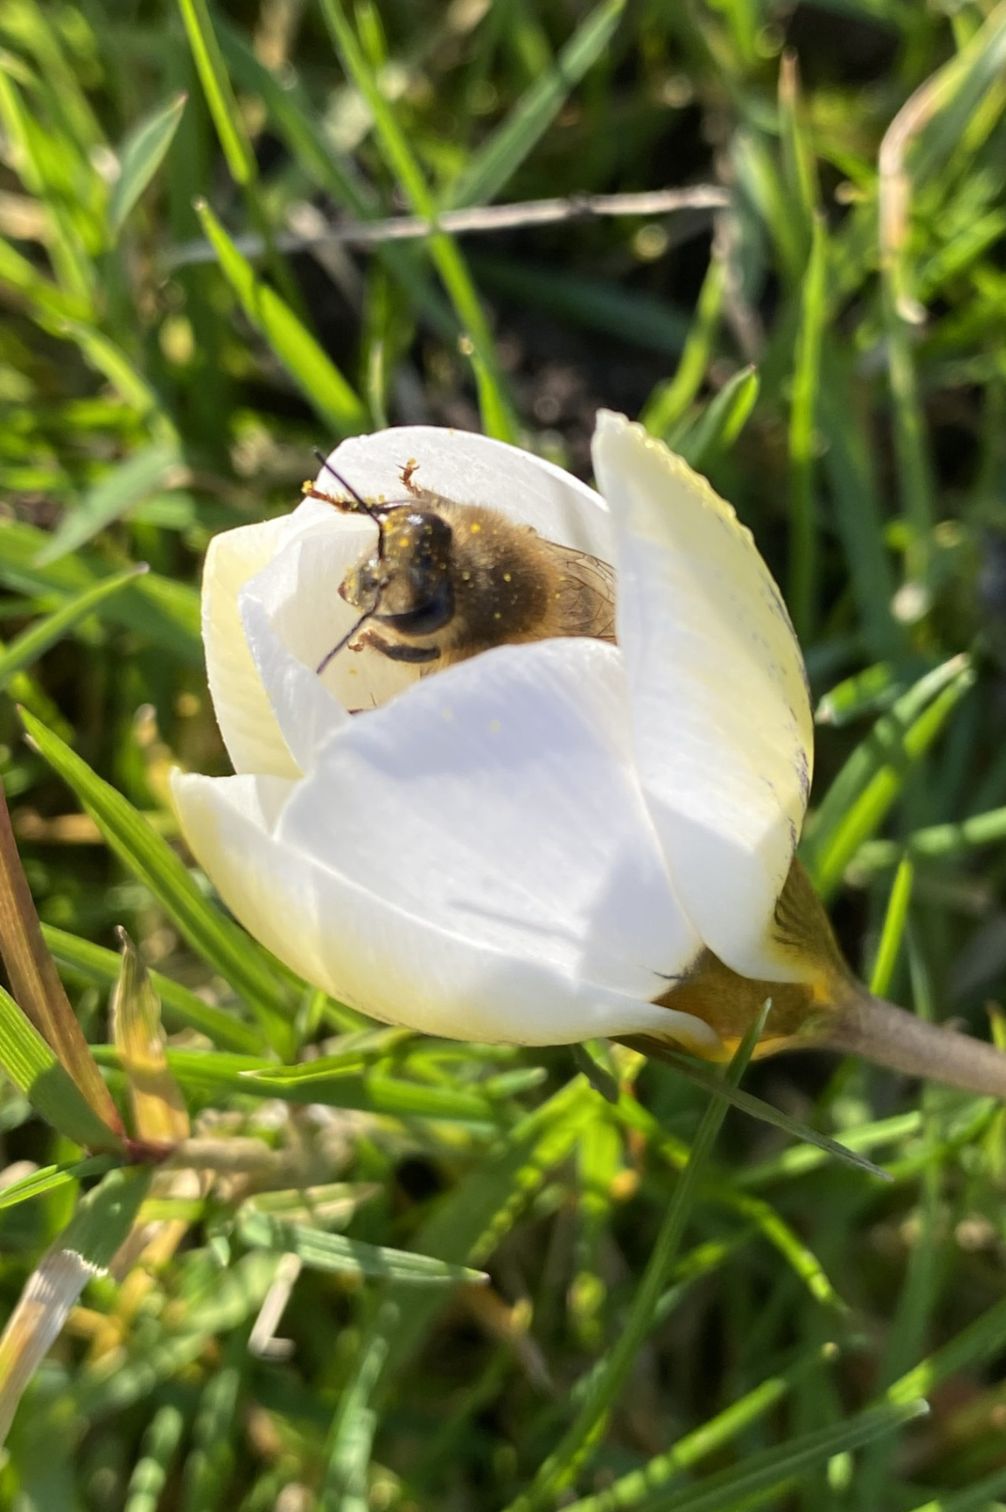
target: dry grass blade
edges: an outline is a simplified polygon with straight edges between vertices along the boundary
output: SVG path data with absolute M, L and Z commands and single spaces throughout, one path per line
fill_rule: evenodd
M 135 946 L 121 927 L 117 933 L 122 952 L 120 975 L 112 1000 L 112 1028 L 114 1041 L 126 1074 L 133 1117 L 133 1131 L 136 1139 L 144 1143 L 175 1146 L 189 1135 L 189 1119 L 180 1089 L 167 1064 L 159 1001 Z
M 150 1180 L 149 1172 L 135 1168 L 110 1172 L 85 1198 L 69 1225 L 44 1256 L 30 1276 L 0 1338 L 0 1444 L 3 1443 L 20 1400 L 35 1371 L 58 1334 L 88 1280 L 108 1270 L 117 1251 L 127 1238 Z
M 49 1045 L 94 1112 L 117 1136 L 122 1133 L 122 1123 L 64 990 L 54 962 L 41 934 L 41 927 L 17 849 L 5 797 L 0 786 L 0 951 L 9 976 L 12 992 L 27 1017 Z
M 30 1276 L 0 1340 L 0 1444 L 4 1443 L 18 1404 L 37 1368 L 62 1329 L 68 1315 L 87 1282 L 99 1271 L 78 1253 L 57 1248 L 49 1252 Z

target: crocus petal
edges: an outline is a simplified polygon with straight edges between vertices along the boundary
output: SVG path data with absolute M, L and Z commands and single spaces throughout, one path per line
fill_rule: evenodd
M 426 426 L 408 426 L 345 439 L 327 459 L 340 475 L 368 500 L 413 502 L 401 480 L 402 468 L 411 461 L 417 463 L 412 481 L 417 487 L 440 494 L 458 503 L 476 504 L 502 510 L 517 522 L 532 525 L 544 539 L 612 561 L 611 529 L 605 504 L 596 492 L 549 462 L 502 442 L 478 434 Z M 337 495 L 342 492 L 336 479 L 324 469 L 318 474 L 317 487 Z
M 204 565 L 202 588 L 202 630 L 209 686 L 218 725 L 235 770 L 293 776 L 298 769 L 279 728 L 270 699 L 248 643 L 240 609 L 241 592 L 263 571 L 283 548 L 331 518 L 331 506 L 306 498 L 291 514 L 223 532 L 211 539 Z
M 619 654 L 615 648 L 583 638 L 498 649 L 425 680 L 401 699 L 353 723 L 332 738 L 284 811 L 277 833 L 296 850 L 316 855 L 335 870 L 351 872 L 363 887 L 442 929 L 456 929 L 504 951 L 549 962 L 566 973 L 631 996 L 656 997 L 695 960 L 701 944 L 679 907 L 633 770 Z
M 800 976 L 801 966 L 772 935 L 773 912 L 791 864 L 808 797 L 812 755 L 812 722 L 805 674 L 797 640 L 779 592 L 748 531 L 704 479 L 625 417 L 601 412 L 594 444 L 595 472 L 612 513 L 618 576 L 618 635 L 626 666 L 638 769 L 682 904 L 705 943 L 732 969 L 749 976 L 783 980 Z
M 321 523 L 289 540 L 262 571 L 243 587 L 238 601 L 248 648 L 285 743 L 299 771 L 309 768 L 316 747 L 349 715 L 337 691 L 331 689 L 328 676 L 319 676 L 315 667 L 358 615 L 336 593 L 345 572 L 367 546 L 366 524 L 352 520 L 346 529 L 333 529 L 330 522 Z M 349 663 L 352 671 L 355 658 L 350 654 L 334 661 Z
M 275 832 L 296 785 L 277 778 L 240 777 L 217 779 L 173 773 L 173 790 L 181 824 L 196 857 L 238 919 L 287 965 L 327 992 L 373 1016 L 432 1034 L 497 1042 L 539 1044 L 572 1042 L 592 1035 L 653 1032 L 695 1047 L 715 1048 L 716 1037 L 700 1020 L 578 981 L 536 955 L 516 956 L 477 937 L 436 927 L 361 886 L 353 874 L 342 873 L 299 851 Z
M 390 659 L 375 649 L 345 650 L 333 658 L 319 676 L 316 668 L 360 618 L 360 613 L 337 592 L 348 570 L 375 547 L 376 529 L 371 519 L 341 514 L 329 507 L 322 520 L 292 536 L 240 593 L 240 614 L 251 656 L 287 744 L 301 770 L 309 769 L 317 743 L 347 716 L 347 711 L 373 709 L 418 680 L 422 668 Z
M 221 533 L 211 540 L 204 565 L 202 588 L 202 629 L 208 681 L 218 726 L 235 770 L 291 775 L 298 771 L 281 733 L 246 638 L 239 610 L 239 596 L 244 585 L 268 564 L 289 528 L 288 517 L 240 527 Z

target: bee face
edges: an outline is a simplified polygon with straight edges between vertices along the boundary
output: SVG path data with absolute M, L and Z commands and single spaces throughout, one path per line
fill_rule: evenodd
M 454 615 L 454 598 L 450 570 L 453 532 L 448 522 L 436 512 L 403 506 L 388 511 L 381 522 L 377 549 L 350 569 L 339 588 L 340 595 L 353 606 L 367 612 L 373 620 L 404 637 L 426 636 L 444 627 Z

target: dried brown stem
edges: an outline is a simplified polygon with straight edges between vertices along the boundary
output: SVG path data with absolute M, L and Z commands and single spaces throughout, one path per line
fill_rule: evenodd
M 335 244 L 362 247 L 371 247 L 397 241 L 421 239 L 436 231 L 465 235 L 616 216 L 650 217 L 690 210 L 719 210 L 730 204 L 729 192 L 715 185 L 699 185 L 687 188 L 604 195 L 584 195 L 445 210 L 434 221 L 418 216 L 405 215 L 370 221 L 341 221 L 315 237 L 298 234 L 278 235 L 274 240 L 277 251 L 300 252 Z M 213 261 L 215 254 L 207 241 L 201 240 L 180 245 L 167 260 L 171 268 Z M 266 254 L 264 238 L 251 235 L 235 239 L 240 251 L 252 258 Z
M 19 856 L 4 793 L 0 785 L 0 952 L 10 980 L 11 992 L 22 1011 L 47 1042 L 96 1115 L 118 1136 L 123 1132 L 121 1120 L 62 985 L 54 961 L 43 938 L 40 923 Z

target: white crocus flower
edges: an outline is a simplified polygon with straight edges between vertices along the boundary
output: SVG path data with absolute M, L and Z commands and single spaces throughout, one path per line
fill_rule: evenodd
M 544 540 L 590 553 L 617 570 L 617 645 L 580 637 L 500 646 L 430 675 L 369 648 L 339 652 L 319 675 L 315 669 L 360 616 L 337 592 L 348 571 L 375 548 L 375 523 L 308 496 L 289 516 L 224 532 L 210 544 L 203 585 L 203 630 L 214 709 L 236 776 L 174 775 L 174 793 L 183 830 L 197 860 L 246 928 L 310 983 L 375 1017 L 446 1037 L 528 1044 L 562 1044 L 600 1035 L 670 1040 L 715 1059 L 733 1045 L 774 982 L 774 1048 L 791 1042 L 821 1008 L 843 999 L 844 1045 L 861 1036 L 864 998 L 838 959 L 825 921 L 792 859 L 807 805 L 812 758 L 812 721 L 800 649 L 777 588 L 748 531 L 702 478 L 623 416 L 601 413 L 593 447 L 598 493 L 541 459 L 483 436 L 425 427 L 393 429 L 341 443 L 329 462 L 367 500 L 405 500 L 401 469 L 414 460 L 419 485 L 458 503 L 485 505 L 533 527 Z M 320 474 L 318 487 L 341 493 L 331 474 Z

